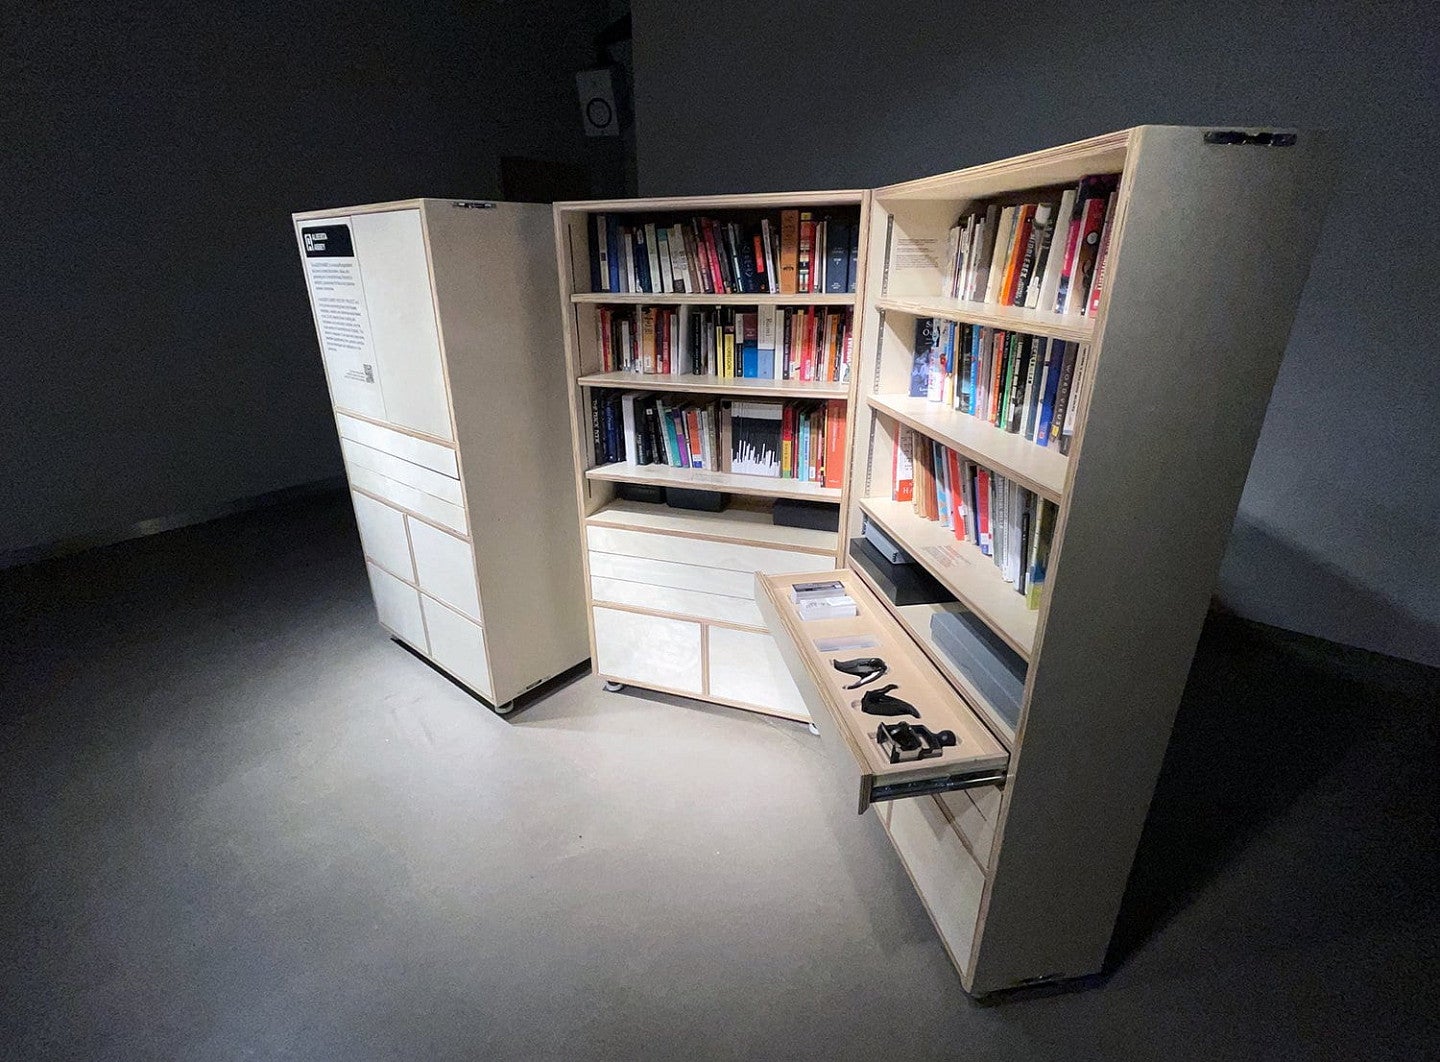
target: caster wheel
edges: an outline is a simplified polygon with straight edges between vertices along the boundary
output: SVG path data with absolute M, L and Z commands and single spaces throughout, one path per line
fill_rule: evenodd
M 816 725 L 812 722 L 807 725 L 809 733 L 816 736 L 819 736 L 819 731 Z
M 496 705 L 493 710 L 497 716 L 506 716 L 512 713 L 516 706 L 513 700 L 504 704 Z
M 622 691 L 626 688 L 625 684 L 606 680 L 603 684 L 603 690 L 607 692 L 618 692 Z

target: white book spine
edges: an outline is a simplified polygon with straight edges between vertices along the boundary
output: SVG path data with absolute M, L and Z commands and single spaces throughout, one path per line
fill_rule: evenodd
M 621 396 L 623 430 L 626 458 L 628 464 L 635 465 L 639 464 L 636 432 L 635 405 L 636 393 L 632 392 Z
M 1051 247 L 1036 305 L 1038 307 L 1053 308 L 1063 270 L 1066 245 L 1076 197 L 1076 189 L 1067 189 L 1063 194 L 1055 218 Z
M 1035 249 L 1037 256 L 1041 253 L 1041 244 L 1045 232 L 1050 232 L 1044 253 L 1048 256 L 1050 249 L 1053 245 L 1054 229 L 1058 222 L 1057 209 L 1055 203 L 1042 203 L 1037 205 L 1034 222 L 1035 242 Z M 1028 308 L 1036 308 L 1039 303 L 1040 290 L 1043 284 L 1043 263 L 1038 260 L 1032 263 L 1032 274 L 1028 280 L 1025 295 L 1020 303 Z
M 997 301 L 1003 281 L 1003 276 L 1009 255 L 1010 245 L 1015 231 L 1018 208 L 1011 206 L 1002 211 L 997 229 L 984 301 L 990 303 Z
M 766 279 L 769 293 L 779 294 L 778 280 L 772 246 L 772 236 L 770 220 L 766 218 L 761 221 L 762 248 L 764 255 Z
M 689 275 L 688 257 L 686 252 L 682 225 L 676 224 L 670 227 L 668 237 L 671 260 L 672 282 L 673 290 L 678 293 L 691 293 L 695 290 Z
M 599 290 L 603 292 L 609 292 L 609 260 L 610 251 L 608 243 L 608 228 L 606 216 L 598 213 L 594 218 L 599 266 Z

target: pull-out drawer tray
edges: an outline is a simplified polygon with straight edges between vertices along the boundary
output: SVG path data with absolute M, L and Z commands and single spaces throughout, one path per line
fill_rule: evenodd
M 756 575 L 756 601 L 820 733 L 845 768 L 856 772 L 860 813 L 873 802 L 1004 783 L 1009 753 L 937 671 L 934 666 L 853 571 L 841 569 L 802 575 Z M 880 724 L 900 722 L 926 726 L 933 732 L 951 731 L 956 741 L 937 756 L 892 764 L 876 737 Z M 804 620 L 789 597 L 793 584 L 839 580 L 859 611 L 855 617 Z M 861 697 L 868 691 L 894 684 L 891 695 L 912 705 L 920 716 L 878 716 L 861 712 Z M 882 676 L 855 689 L 846 689 L 857 677 L 836 669 L 832 662 L 879 656 L 889 669 Z

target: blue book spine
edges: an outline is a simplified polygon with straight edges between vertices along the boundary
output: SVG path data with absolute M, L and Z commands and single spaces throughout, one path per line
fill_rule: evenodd
M 935 335 L 933 318 L 916 318 L 915 335 L 909 390 L 909 397 L 927 397 L 929 387 L 931 356 Z
M 615 216 L 606 216 L 606 221 L 608 256 L 609 283 L 607 291 L 614 293 L 622 291 L 620 277 L 621 262 L 620 245 L 620 226 Z
M 970 413 L 978 415 L 976 404 L 979 393 L 979 378 L 982 362 L 982 338 L 986 330 L 978 327 L 973 329 L 972 344 L 970 389 L 971 405 Z
M 742 376 L 746 378 L 759 378 L 759 353 L 756 341 L 748 338 L 743 342 L 742 351 Z
M 1066 349 L 1066 344 L 1057 340 L 1051 340 L 1050 370 L 1047 375 L 1045 390 L 1042 399 L 1035 434 L 1035 442 L 1042 447 L 1048 445 L 1053 419 L 1055 401 Z
M 644 229 L 643 225 L 636 225 L 634 232 L 634 246 L 636 273 L 640 288 L 642 293 L 652 293 L 653 289 L 649 265 Z
M 832 219 L 827 222 L 826 237 L 825 292 L 830 293 L 844 293 L 849 290 L 849 266 L 852 225 L 848 221 Z
M 802 413 L 797 414 L 798 426 L 799 455 L 798 459 L 797 478 L 801 480 L 809 480 L 809 464 L 810 430 L 809 417 Z

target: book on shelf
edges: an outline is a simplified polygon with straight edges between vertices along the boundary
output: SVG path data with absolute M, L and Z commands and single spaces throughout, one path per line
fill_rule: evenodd
M 971 543 L 994 563 L 1001 577 L 1025 598 L 1026 607 L 1033 610 L 1040 606 L 1057 510 L 1055 504 L 983 465 L 967 459 L 954 450 L 901 426 L 896 451 L 896 472 L 892 494 L 895 501 L 910 501 L 919 518 L 939 523 L 959 541 Z M 913 479 L 900 479 L 906 463 L 913 465 Z M 908 462 L 902 462 L 901 453 L 908 453 Z
M 708 376 L 848 383 L 854 334 L 852 308 L 760 305 L 752 309 L 730 307 L 601 305 L 596 312 L 596 340 L 602 372 L 672 373 Z
M 790 479 L 838 488 L 844 477 L 846 403 L 842 400 L 745 401 L 722 398 L 688 401 L 648 393 L 597 388 L 589 392 L 592 446 L 595 466 L 622 463 L 638 466 L 655 465 Z
M 979 418 L 1007 432 L 1021 435 L 1042 447 L 1056 446 L 1062 453 L 1068 453 L 1075 426 L 1075 408 L 1080 390 L 1075 386 L 1075 369 L 1089 345 L 1002 329 L 930 318 L 916 319 L 910 393 Z
M 859 231 L 859 208 L 835 207 L 810 210 L 784 210 L 759 216 L 754 211 L 728 218 L 667 216 L 652 218 L 628 214 L 590 214 L 589 272 L 592 292 L 671 294 L 844 294 L 856 291 Z
M 1075 187 L 1029 193 L 1024 202 L 978 203 L 950 228 L 941 294 L 946 297 L 1067 314 L 1090 315 L 1097 313 L 1107 234 L 1115 212 L 1119 174 L 1103 174 L 1084 177 Z

